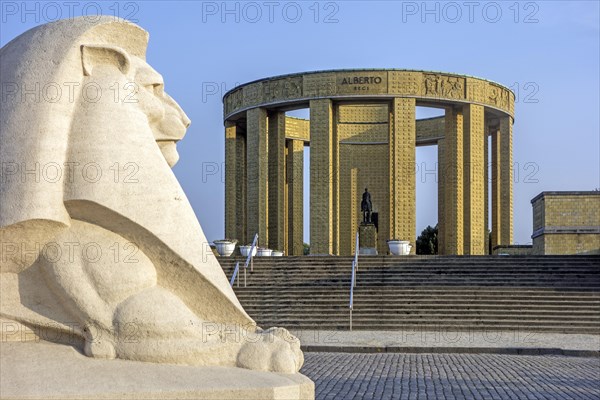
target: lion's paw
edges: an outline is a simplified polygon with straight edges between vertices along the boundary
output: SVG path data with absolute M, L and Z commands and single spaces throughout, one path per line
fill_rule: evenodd
M 96 339 L 91 341 L 86 340 L 84 347 L 84 354 L 89 357 L 98 358 L 108 359 L 112 359 L 116 358 L 116 352 L 113 344 L 109 341 L 105 340 Z
M 253 337 L 249 337 L 238 354 L 237 361 L 238 367 L 262 371 L 267 371 L 285 373 L 297 373 L 302 366 L 304 361 L 303 353 L 300 349 L 300 341 L 285 329 L 276 327 L 261 331 L 257 331 Z

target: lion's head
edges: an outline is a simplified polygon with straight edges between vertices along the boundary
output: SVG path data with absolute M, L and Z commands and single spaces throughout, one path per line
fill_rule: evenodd
M 81 17 L 43 25 L 20 35 L 0 50 L 2 96 L 0 128 L 0 243 L 21 246 L 28 249 L 43 246 L 69 227 L 74 219 L 97 225 L 137 244 L 152 260 L 158 271 L 159 284 L 178 294 L 196 312 L 211 321 L 252 322 L 237 300 L 220 266 L 212 253 L 194 212 L 170 167 L 178 160 L 176 144 L 184 135 L 190 121 L 174 100 L 165 93 L 162 76 L 145 61 L 148 33 L 135 24 L 111 17 Z M 3 252 L 0 258 L 0 272 L 19 273 L 30 265 L 20 252 Z M 205 307 L 219 297 L 223 298 L 216 307 Z
M 95 90 L 103 96 L 97 101 L 95 97 L 82 99 L 86 103 L 92 101 L 94 110 L 99 110 L 98 103 L 116 103 L 120 108 L 119 114 L 138 111 L 144 115 L 158 145 L 167 162 L 172 168 L 179 159 L 176 147 L 176 143 L 183 138 L 190 121 L 179 105 L 165 92 L 163 77 L 148 64 L 145 60 L 138 56 L 128 54 L 126 50 L 117 46 L 107 45 L 84 45 L 81 48 L 82 67 L 84 76 L 82 86 L 90 90 Z M 91 94 L 84 94 L 85 98 Z

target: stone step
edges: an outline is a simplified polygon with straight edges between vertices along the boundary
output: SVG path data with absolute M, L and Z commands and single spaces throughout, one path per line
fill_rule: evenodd
M 470 284 L 480 282 L 488 286 L 494 283 L 505 286 L 511 283 L 521 287 L 525 284 L 533 284 L 538 286 L 547 284 L 554 285 L 568 286 L 571 284 L 585 284 L 589 286 L 600 286 L 600 279 L 594 275 L 590 275 L 571 277 L 564 277 L 552 278 L 536 276 L 518 277 L 513 275 L 504 277 L 498 276 L 489 276 L 485 277 L 471 276 L 416 276 L 394 277 L 378 278 L 380 277 L 361 277 L 357 279 L 357 283 L 368 284 L 425 284 L 428 282 L 443 283 L 449 285 L 462 282 Z M 246 281 L 251 284 L 258 285 L 293 284 L 322 284 L 326 283 L 331 284 L 349 284 L 351 280 L 350 276 L 328 277 L 302 276 L 300 277 L 265 277 L 247 276 Z M 241 277 L 241 283 L 243 280 L 243 273 Z
M 589 291 L 590 295 L 585 295 L 585 291 L 571 294 L 567 293 L 562 293 L 546 292 L 538 294 L 531 294 L 530 292 L 496 293 L 486 293 L 482 290 L 477 293 L 463 293 L 459 292 L 433 293 L 429 292 L 425 293 L 418 291 L 405 291 L 403 290 L 396 292 L 389 290 L 382 291 L 361 289 L 354 292 L 355 298 L 391 300 L 395 299 L 400 300 L 413 300 L 429 299 L 435 301 L 464 300 L 467 301 L 490 300 L 495 301 L 521 301 L 525 300 L 542 301 L 572 301 L 595 302 L 600 301 L 596 291 Z M 326 299 L 345 298 L 349 297 L 350 290 L 324 292 L 305 290 L 296 290 L 292 291 L 275 291 L 266 293 L 263 291 L 241 291 L 237 292 L 238 297 L 243 298 L 259 298 L 263 300 L 268 299 L 276 300 L 289 298 L 294 299 L 317 299 L 321 298 Z
M 403 310 L 408 308 L 413 309 L 429 310 L 433 309 L 440 310 L 448 310 L 452 309 L 467 310 L 500 309 L 498 310 L 548 311 L 553 311 L 558 313 L 571 312 L 579 310 L 587 312 L 596 312 L 600 314 L 600 306 L 597 304 L 571 304 L 564 306 L 557 304 L 506 304 L 493 308 L 495 304 L 489 303 L 452 304 L 436 303 L 392 303 L 378 304 L 374 302 L 354 301 L 354 307 L 358 309 L 368 309 L 374 311 L 384 309 Z M 260 302 L 246 302 L 244 308 L 251 309 L 268 310 L 273 308 L 278 309 L 307 309 L 322 310 L 333 309 L 337 307 L 348 307 L 349 300 L 334 302 L 301 302 L 295 303 L 291 302 L 287 303 L 277 302 L 266 303 Z
M 596 301 L 550 299 L 546 300 L 530 299 L 513 300 L 479 299 L 438 299 L 418 298 L 414 299 L 402 298 L 387 298 L 368 296 L 354 296 L 354 302 L 362 304 L 371 304 L 375 306 L 380 306 L 383 304 L 391 304 L 402 305 L 406 304 L 439 305 L 450 305 L 455 304 L 456 300 L 460 300 L 458 304 L 475 305 L 479 304 L 483 305 L 488 304 L 492 305 L 497 304 L 504 306 L 560 306 L 558 305 L 579 307 L 580 306 L 600 307 L 600 303 Z M 316 305 L 320 304 L 327 305 L 337 303 L 344 303 L 350 300 L 349 296 L 340 297 L 318 298 L 310 298 L 302 299 L 291 296 L 271 297 L 257 297 L 237 296 L 240 300 L 248 304 L 254 302 L 262 304 L 277 304 L 288 305 L 299 304 Z
M 538 321 L 561 321 L 565 323 L 586 324 L 594 324 L 597 328 L 600 322 L 600 318 L 587 315 L 582 316 L 578 315 L 568 315 L 570 316 L 552 314 L 544 315 L 533 313 L 492 314 L 462 313 L 446 313 L 390 312 L 382 312 L 376 316 L 363 310 L 353 309 L 354 319 L 366 321 L 391 321 L 408 319 L 438 321 L 442 319 L 447 320 L 475 321 L 478 323 L 490 323 L 485 321 L 493 321 L 497 323 L 508 320 L 513 320 L 520 317 Z M 275 319 L 279 321 L 293 320 L 300 321 L 322 320 L 322 313 L 279 313 L 275 311 L 264 311 L 246 310 L 250 316 L 262 319 Z M 327 313 L 327 319 L 330 320 L 340 317 L 345 318 L 349 313 L 349 308 L 332 310 Z
M 574 327 L 547 325 L 542 325 L 534 327 L 506 325 L 489 326 L 467 325 L 459 327 L 455 326 L 448 326 L 436 324 L 429 324 L 419 323 L 417 324 L 398 324 L 381 326 L 377 325 L 375 329 L 411 332 L 427 332 L 431 331 L 436 332 L 475 331 L 488 331 L 492 336 L 493 332 L 502 331 L 513 331 L 526 332 L 555 333 L 580 334 L 598 334 L 598 327 Z M 296 324 L 292 324 L 284 325 L 267 321 L 262 322 L 257 321 L 258 326 L 265 327 L 280 326 L 292 330 L 312 330 L 349 331 L 349 319 L 348 321 L 333 324 L 329 323 L 319 323 L 318 325 Z M 363 330 L 370 331 L 374 329 L 373 324 L 363 324 L 359 322 L 353 321 L 353 330 Z
M 442 326 L 485 326 L 494 327 L 499 325 L 522 326 L 534 327 L 539 326 L 593 327 L 598 328 L 598 323 L 594 321 L 586 322 L 588 321 L 554 320 L 546 319 L 542 320 L 536 319 L 505 319 L 501 320 L 479 319 L 457 318 L 443 318 L 438 319 L 398 317 L 385 319 L 383 318 L 360 318 L 353 313 L 353 321 L 359 321 L 364 324 L 370 324 L 374 326 L 382 327 L 377 329 L 384 329 L 385 325 L 411 324 L 426 324 Z M 274 321 L 284 327 L 292 323 L 298 323 L 317 326 L 323 322 L 322 319 L 309 317 L 300 319 L 292 317 L 278 318 L 270 318 L 267 316 L 257 319 L 260 321 Z M 340 323 L 349 320 L 349 313 L 345 315 L 332 315 L 327 317 L 327 323 Z
M 376 304 L 403 304 L 407 303 L 424 304 L 453 304 L 456 302 L 462 302 L 468 304 L 485 303 L 509 305 L 512 304 L 519 305 L 526 304 L 537 305 L 582 305 L 586 304 L 598 306 L 600 302 L 597 298 L 544 297 L 522 296 L 517 297 L 487 296 L 476 297 L 472 296 L 440 296 L 437 298 L 425 295 L 417 296 L 387 295 L 389 296 L 366 295 L 362 293 L 355 293 L 354 297 L 355 301 L 368 302 Z M 301 297 L 288 294 L 270 295 L 271 294 L 257 295 L 239 295 L 238 298 L 249 302 L 254 299 L 263 303 L 273 303 L 292 304 L 295 302 L 301 302 L 309 304 L 320 303 L 328 304 L 337 301 L 349 301 L 349 293 L 345 293 L 344 295 L 310 296 Z
M 573 264 L 584 263 L 597 263 L 600 259 L 600 255 L 575 255 L 553 256 L 450 256 L 394 256 L 383 255 L 379 256 L 358 256 L 359 264 L 367 263 L 388 264 L 422 263 L 430 265 L 437 263 L 456 263 L 465 264 L 498 263 L 513 264 L 517 263 L 526 264 L 531 264 L 540 263 L 544 264 L 561 263 Z M 279 264 L 299 263 L 309 265 L 328 263 L 341 263 L 350 264 L 354 260 L 354 256 L 286 256 L 284 257 L 254 257 L 254 263 Z M 228 257 L 217 257 L 218 261 L 223 264 L 229 263 L 234 264 L 238 262 L 242 263 L 246 261 L 246 257 L 236 256 Z
M 357 312 L 363 314 L 376 315 L 385 314 L 405 314 L 416 313 L 426 315 L 436 314 L 461 315 L 488 316 L 491 318 L 500 315 L 538 315 L 544 317 L 553 316 L 569 318 L 576 317 L 597 319 L 600 318 L 600 311 L 596 308 L 581 308 L 577 310 L 547 310 L 531 308 L 498 309 L 495 310 L 486 308 L 477 309 L 459 308 L 452 310 L 446 308 L 442 308 L 430 307 L 432 308 L 400 307 L 388 307 L 377 309 L 373 307 L 365 307 L 359 304 L 354 304 L 353 308 Z M 268 314 L 321 315 L 328 315 L 329 313 L 344 312 L 349 309 L 349 303 L 339 304 L 328 307 L 310 307 L 304 306 L 290 307 L 280 306 L 264 307 L 260 305 L 250 306 L 246 306 L 245 309 L 248 313 L 261 314 Z
M 479 286 L 466 287 L 464 286 L 399 286 L 369 286 L 364 284 L 355 286 L 354 291 L 356 293 L 388 295 L 395 294 L 406 295 L 410 296 L 420 294 L 429 296 L 433 296 L 446 294 L 451 295 L 472 295 L 474 296 L 491 294 L 496 296 L 511 295 L 525 296 L 538 294 L 548 296 L 574 296 L 596 298 L 600 298 L 600 290 L 596 291 L 585 288 L 581 288 L 519 287 Z M 306 285 L 293 287 L 277 286 L 264 287 L 248 286 L 245 288 L 242 286 L 233 288 L 235 292 L 242 294 L 254 294 L 305 293 L 310 290 L 312 293 L 325 294 L 330 293 L 344 295 L 350 293 L 350 285 L 334 287 L 325 287 L 317 285 L 313 286 Z
M 467 325 L 463 326 L 432 324 L 419 323 L 417 324 L 393 324 L 378 326 L 375 327 L 379 330 L 391 330 L 409 332 L 428 332 L 432 331 L 437 332 L 470 331 L 486 331 L 490 332 L 505 331 L 536 332 L 559 333 L 584 334 L 597 334 L 597 327 L 576 327 L 545 325 L 541 325 L 534 327 L 507 325 L 486 326 L 478 325 Z M 258 326 L 265 328 L 277 326 L 286 328 L 290 330 L 308 330 L 349 331 L 349 319 L 336 323 L 329 323 L 316 325 L 298 324 L 275 324 L 269 321 L 256 321 Z M 371 331 L 375 329 L 373 324 L 365 324 L 353 320 L 353 330 L 366 330 Z
M 425 274 L 430 275 L 435 274 L 454 275 L 475 274 L 486 275 L 484 276 L 499 274 L 526 275 L 549 275 L 547 276 L 559 275 L 596 274 L 595 268 L 576 268 L 554 269 L 536 269 L 529 267 L 514 269 L 505 268 L 501 269 L 489 268 L 466 268 L 457 269 L 435 268 L 392 268 L 388 269 L 378 268 L 362 268 L 357 271 L 358 276 L 385 276 L 419 274 Z M 276 268 L 270 269 L 254 268 L 252 271 L 249 267 L 246 271 L 249 274 L 268 276 L 280 275 L 284 276 L 307 275 L 351 275 L 351 268 L 333 268 L 329 269 L 319 268 L 310 269 L 304 268 L 294 269 Z M 226 275 L 231 275 L 235 269 L 223 269 Z M 240 272 L 243 273 L 244 269 L 240 267 Z
M 525 314 L 548 314 L 565 315 L 569 316 L 574 314 L 579 315 L 591 315 L 600 318 L 600 308 L 598 305 L 587 307 L 534 307 L 527 305 L 519 306 L 518 304 L 510 306 L 502 306 L 494 308 L 492 304 L 478 305 L 465 304 L 444 306 L 442 305 L 430 305 L 410 304 L 412 303 L 394 305 L 386 304 L 378 307 L 372 303 L 368 304 L 354 301 L 354 309 L 363 313 L 390 312 L 423 312 L 474 313 L 500 313 L 521 312 Z M 341 309 L 348 309 L 349 302 L 334 304 L 277 304 L 265 305 L 261 303 L 247 304 L 244 308 L 247 312 L 254 311 L 266 314 L 274 311 L 295 312 L 309 312 L 318 313 Z
M 564 268 L 571 268 L 596 266 L 600 261 L 600 257 L 594 259 L 582 260 L 517 260 L 489 259 L 480 259 L 470 260 L 466 258 L 462 260 L 404 260 L 406 261 L 391 259 L 359 259 L 359 269 L 363 267 L 381 267 L 400 268 L 409 267 L 432 268 L 482 268 L 483 266 L 500 267 Z M 255 258 L 253 263 L 248 265 L 254 265 L 255 268 L 259 267 L 270 268 L 307 268 L 338 267 L 351 268 L 354 259 L 336 260 L 338 259 L 322 260 L 292 260 L 288 258 L 272 259 L 265 259 Z M 225 261 L 219 260 L 220 265 L 226 268 L 233 268 L 238 262 L 242 268 L 245 264 L 245 260 L 240 260 L 230 259 Z
M 562 301 L 558 300 L 552 301 L 545 300 L 541 301 L 530 301 L 526 300 L 516 301 L 494 301 L 493 299 L 464 301 L 457 303 L 447 300 L 416 299 L 402 299 L 386 300 L 379 298 L 361 297 L 357 295 L 354 299 L 355 304 L 370 305 L 376 307 L 384 305 L 392 305 L 403 306 L 408 304 L 412 304 L 422 306 L 442 306 L 446 305 L 451 306 L 474 306 L 497 305 L 501 307 L 538 307 L 559 306 L 582 307 L 591 307 L 596 308 L 600 307 L 599 301 L 592 302 L 582 301 Z M 341 298 L 323 299 L 308 298 L 310 299 L 297 299 L 292 297 L 274 298 L 266 298 L 240 297 L 238 298 L 246 304 L 277 305 L 287 305 L 304 304 L 312 306 L 316 306 L 321 305 L 326 306 L 338 303 L 346 304 L 350 301 L 349 296 Z
M 421 298 L 430 299 L 443 299 L 452 300 L 461 299 L 484 300 L 520 300 L 535 299 L 542 300 L 546 299 L 594 301 L 600 301 L 600 297 L 594 292 L 590 292 L 589 296 L 582 294 L 575 294 L 546 292 L 538 294 L 526 293 L 487 293 L 483 291 L 476 293 L 462 293 L 434 292 L 424 293 L 415 291 L 411 292 L 401 291 L 403 292 L 367 290 L 361 289 L 355 291 L 354 294 L 357 298 L 406 299 L 417 299 Z M 277 292 L 251 291 L 239 291 L 235 294 L 241 298 L 251 298 L 255 297 L 263 299 L 304 298 L 337 298 L 335 297 L 345 298 L 350 296 L 350 290 L 342 291 L 319 292 L 313 291 L 281 291 Z
M 485 282 L 475 282 L 467 289 L 461 290 L 491 290 L 518 291 L 540 289 L 542 290 L 547 289 L 557 291 L 573 292 L 576 291 L 586 292 L 595 291 L 600 293 L 600 286 L 589 285 L 583 285 L 575 286 L 575 282 L 569 286 L 565 286 L 549 283 L 536 285 L 523 283 L 523 286 L 517 286 L 512 282 L 508 283 L 504 286 L 496 282 L 485 285 Z M 242 281 L 239 287 L 234 285 L 235 290 L 283 290 L 287 289 L 302 290 L 306 290 L 306 288 L 312 288 L 324 290 L 350 290 L 350 282 L 325 282 L 305 283 L 301 284 L 295 283 L 288 286 L 279 284 L 267 285 L 258 285 L 247 282 L 245 289 Z M 466 282 L 462 282 L 452 285 L 445 281 L 445 285 L 439 285 L 443 282 L 430 282 L 436 285 L 429 285 L 417 282 L 405 282 L 395 284 L 387 283 L 373 283 L 359 282 L 354 286 L 365 290 L 378 291 L 387 289 L 398 290 L 411 290 L 415 291 L 437 289 L 444 286 L 448 289 L 457 288 L 463 288 L 467 287 Z
M 368 288 L 374 290 L 380 290 L 387 287 L 401 290 L 412 287 L 418 290 L 434 287 L 445 286 L 449 287 L 456 286 L 464 287 L 471 283 L 473 288 L 492 288 L 513 289 L 517 290 L 538 288 L 543 289 L 566 290 L 595 291 L 600 292 L 600 285 L 593 283 L 561 282 L 550 283 L 534 282 L 490 282 L 476 281 L 446 282 L 436 281 L 420 282 L 404 281 L 395 283 L 391 282 L 367 282 L 361 281 L 355 286 L 363 288 Z M 259 285 L 248 281 L 245 288 L 252 288 L 274 290 L 289 288 L 301 289 L 305 288 L 320 287 L 328 289 L 336 288 L 349 290 L 350 285 L 350 281 L 332 282 L 325 281 L 323 282 L 290 282 L 286 285 L 277 284 L 269 285 Z M 243 280 L 240 284 L 240 288 L 243 288 Z M 522 284 L 519 287 L 518 283 Z
M 420 280 L 439 279 L 459 280 L 463 279 L 476 280 L 499 280 L 503 279 L 520 280 L 532 280 L 555 281 L 565 280 L 579 281 L 590 279 L 594 280 L 596 283 L 600 281 L 598 274 L 593 272 L 564 274 L 538 273 L 533 274 L 499 273 L 471 273 L 467 272 L 455 273 L 425 273 L 421 272 L 409 273 L 401 273 L 380 273 L 374 274 L 358 273 L 356 276 L 357 281 L 365 280 L 368 281 L 385 281 L 389 280 L 396 281 L 404 279 Z M 268 282 L 279 281 L 288 282 L 294 280 L 300 281 L 335 280 L 345 280 L 349 282 L 351 278 L 351 271 L 347 271 L 342 273 L 332 273 L 328 274 L 307 272 L 288 274 L 274 274 L 247 271 L 246 275 L 247 279 L 252 279 L 257 281 Z M 245 272 L 242 270 L 239 275 L 243 278 Z M 225 275 L 231 278 L 232 274 L 228 273 Z
M 542 260 L 538 261 L 534 260 L 521 261 L 509 260 L 492 260 L 458 261 L 450 262 L 442 260 L 409 260 L 404 262 L 400 262 L 396 260 L 359 260 L 359 269 L 363 267 L 377 267 L 402 268 L 409 267 L 432 268 L 481 268 L 486 265 L 492 267 L 510 267 L 514 268 L 519 267 L 546 268 L 572 268 L 596 266 L 600 262 L 600 258 L 593 260 L 559 260 L 561 261 Z M 253 264 L 255 268 L 272 268 L 276 267 L 283 268 L 309 268 L 336 267 L 351 268 L 353 261 L 352 259 L 344 260 L 333 260 L 321 262 L 306 260 L 294 261 L 283 259 L 276 261 L 271 260 L 267 261 L 255 258 Z M 220 264 L 225 268 L 233 268 L 238 262 L 242 268 L 245 264 L 245 260 L 230 260 L 224 262 L 220 260 Z
M 470 294 L 477 295 L 489 293 L 501 295 L 519 294 L 534 294 L 539 293 L 547 295 L 569 295 L 595 297 L 600 297 L 600 290 L 596 291 L 574 287 L 569 288 L 521 287 L 483 286 L 409 286 L 398 285 L 380 286 L 373 286 L 362 284 L 357 284 L 354 289 L 355 292 L 390 294 L 397 293 L 412 295 L 419 293 L 427 295 L 432 295 L 448 293 L 449 294 Z M 280 285 L 266 286 L 247 286 L 233 287 L 234 291 L 241 293 L 266 293 L 279 293 L 294 292 L 303 293 L 309 290 L 313 290 L 317 293 L 349 293 L 350 289 L 350 284 L 334 287 L 323 287 L 318 285 L 310 286 L 311 285 L 289 287 Z
M 524 268 L 504 268 L 500 269 L 490 268 L 463 268 L 459 269 L 437 268 L 362 268 L 357 271 L 359 276 L 381 276 L 418 274 L 431 275 L 435 274 L 440 275 L 456 275 L 477 274 L 486 276 L 499 274 L 524 275 L 563 275 L 596 274 L 595 268 L 573 268 L 555 269 L 523 267 Z M 268 276 L 280 275 L 284 276 L 307 275 L 350 275 L 352 270 L 349 268 L 332 268 L 328 269 L 320 268 L 309 269 L 305 268 L 291 269 L 281 268 L 265 269 L 256 267 L 253 270 L 249 268 L 245 271 L 249 274 Z M 233 269 L 224 269 L 223 271 L 227 274 L 233 273 Z M 240 270 L 243 274 L 244 269 L 240 267 Z
M 584 284 L 578 285 L 572 282 L 569 286 L 548 283 L 544 284 L 527 283 L 523 282 L 521 286 L 515 285 L 515 282 L 510 282 L 505 285 L 497 282 L 491 282 L 486 285 L 485 282 L 473 282 L 472 285 L 467 285 L 468 282 L 458 282 L 454 284 L 450 284 L 447 282 L 429 282 L 431 285 L 421 282 L 410 282 L 404 281 L 396 284 L 388 283 L 369 283 L 360 281 L 356 285 L 356 287 L 373 290 L 384 290 L 387 288 L 395 290 L 430 290 L 445 287 L 449 289 L 456 288 L 456 290 L 480 290 L 485 289 L 489 290 L 520 291 L 524 290 L 545 289 L 557 291 L 588 291 L 593 291 L 600 292 L 600 286 L 592 284 L 588 285 Z M 341 290 L 350 289 L 350 282 L 317 282 L 298 284 L 299 283 L 284 285 L 280 284 L 264 285 L 253 284 L 252 282 L 247 282 L 245 289 L 243 279 L 239 287 L 234 283 L 234 289 L 247 290 L 253 289 L 260 290 L 282 290 L 289 289 L 304 290 L 307 288 L 312 288 L 324 290 L 332 290 L 337 289 Z
M 598 278 L 598 272 L 592 270 L 559 272 L 547 271 L 518 272 L 510 271 L 438 271 L 398 271 L 361 271 L 357 272 L 357 278 L 372 279 L 405 278 L 412 277 L 419 278 L 435 276 L 439 277 L 456 278 L 473 277 L 480 278 L 533 278 L 537 277 L 541 278 L 550 279 L 592 277 Z M 317 279 L 336 278 L 351 278 L 351 270 L 324 271 L 320 270 L 312 271 L 287 271 L 283 272 L 279 270 L 269 271 L 262 271 L 255 269 L 254 271 L 246 270 L 247 277 L 252 277 L 256 279 L 267 279 L 271 278 L 284 279 L 288 279 L 313 278 Z M 226 276 L 231 277 L 234 270 L 230 271 L 224 271 Z M 244 276 L 244 271 L 242 268 L 239 273 Z
M 432 310 L 426 311 L 413 309 L 403 310 L 382 309 L 379 313 L 373 314 L 371 310 L 355 307 L 353 311 L 357 316 L 372 317 L 376 319 L 383 317 L 409 316 L 420 317 L 452 317 L 479 318 L 483 317 L 492 320 L 511 318 L 553 319 L 554 318 L 564 320 L 577 319 L 583 321 L 600 321 L 600 315 L 591 311 L 587 312 L 560 314 L 552 312 L 547 313 L 532 311 L 528 312 L 520 311 L 511 312 L 491 311 L 479 312 L 475 311 L 459 310 L 452 312 L 445 310 Z M 340 307 L 322 311 L 315 311 L 296 309 L 276 309 L 260 310 L 249 308 L 245 310 L 251 315 L 257 315 L 266 316 L 268 315 L 286 317 L 286 316 L 305 317 L 319 317 L 325 314 L 328 316 L 343 314 L 349 312 L 349 307 Z
M 596 308 L 581 308 L 577 310 L 551 310 L 529 309 L 494 309 L 486 308 L 476 309 L 460 308 L 449 310 L 451 309 L 433 307 L 429 308 L 407 307 L 403 308 L 399 307 L 383 307 L 376 309 L 373 307 L 366 307 L 355 304 L 353 308 L 355 312 L 367 315 L 400 314 L 418 314 L 427 315 L 438 314 L 457 315 L 480 316 L 488 316 L 492 317 L 509 315 L 513 316 L 538 315 L 542 317 L 555 316 L 567 318 L 577 318 L 582 317 L 593 319 L 600 319 L 600 310 Z M 349 304 L 339 304 L 328 307 L 312 307 L 302 306 L 294 307 L 278 306 L 263 307 L 259 305 L 245 307 L 246 311 L 255 313 L 280 315 L 326 315 L 330 313 L 345 312 L 349 309 Z
M 412 268 L 406 267 L 391 268 L 387 267 L 362 267 L 357 271 L 359 275 L 373 275 L 416 274 L 467 274 L 471 273 L 488 275 L 495 274 L 514 274 L 518 275 L 529 274 L 565 274 L 569 275 L 580 274 L 594 274 L 597 267 L 593 266 L 587 267 L 543 268 L 536 268 L 529 266 L 515 268 L 486 266 L 487 267 L 455 268 L 429 267 L 416 267 Z M 284 275 L 309 274 L 351 274 L 351 269 L 349 265 L 343 268 L 326 268 L 320 267 L 316 268 L 298 267 L 300 268 L 284 267 L 264 268 L 255 266 L 254 270 L 250 268 L 246 269 L 248 273 L 268 275 L 279 274 Z M 223 268 L 223 270 L 229 276 L 235 268 Z M 243 266 L 240 271 L 244 271 Z
M 433 280 L 446 282 L 467 281 L 497 282 L 502 283 L 507 281 L 514 282 L 527 282 L 531 281 L 538 284 L 543 283 L 562 283 L 562 282 L 591 283 L 598 285 L 600 281 L 598 274 L 590 274 L 570 275 L 552 276 L 540 274 L 536 275 L 519 276 L 515 274 L 497 275 L 486 275 L 466 274 L 462 275 L 416 274 L 408 274 L 404 275 L 391 275 L 383 276 L 361 275 L 357 275 L 357 282 L 367 282 L 382 283 L 386 282 L 395 283 L 401 283 L 404 281 L 427 282 Z M 247 282 L 254 282 L 255 284 L 294 283 L 338 282 L 349 283 L 351 279 L 351 274 L 343 274 L 326 276 L 322 276 L 310 274 L 282 276 L 268 275 L 263 276 L 254 274 L 247 273 L 246 278 Z M 241 282 L 244 277 L 243 271 L 240 275 Z M 563 283 L 563 287 L 567 284 Z
M 539 271 L 562 272 L 566 273 L 584 271 L 593 271 L 597 266 L 593 264 L 567 265 L 492 265 L 483 263 L 475 265 L 417 265 L 413 264 L 397 265 L 374 264 L 372 265 L 360 265 L 357 271 L 368 273 L 370 272 L 375 273 L 383 271 L 398 272 L 408 271 L 412 272 L 447 271 L 461 271 L 465 272 L 472 271 L 485 271 L 486 269 L 490 272 L 512 271 L 516 272 Z M 337 265 L 289 265 L 291 264 L 279 265 L 275 264 L 269 265 L 260 265 L 254 264 L 254 269 L 249 265 L 246 269 L 258 272 L 272 272 L 276 271 L 285 272 L 296 272 L 303 271 L 320 272 L 351 271 L 351 264 Z M 224 271 L 232 271 L 236 264 L 229 266 L 222 266 Z M 243 269 L 243 265 L 240 265 L 240 269 Z
M 353 323 L 355 329 L 425 329 L 445 327 L 449 329 L 537 330 L 546 332 L 597 333 L 600 326 L 600 256 L 578 257 L 395 257 L 380 256 L 376 257 L 359 257 L 358 283 L 354 291 Z M 234 287 L 235 292 L 248 313 L 262 326 L 281 326 L 298 329 L 348 329 L 349 313 L 350 278 L 352 257 L 286 257 L 255 259 L 254 272 L 246 271 L 248 287 Z M 231 276 L 235 259 L 231 258 L 222 263 L 227 276 Z
M 358 269 L 358 273 L 380 273 L 384 271 L 392 273 L 413 272 L 449 271 L 458 273 L 462 272 L 466 273 L 471 271 L 478 272 L 488 272 L 490 273 L 508 271 L 506 272 L 524 273 L 528 272 L 573 273 L 584 271 L 594 271 L 598 266 L 593 264 L 569 265 L 556 265 L 552 266 L 546 265 L 489 265 L 485 264 L 471 265 L 414 265 L 413 264 L 388 266 L 389 265 L 372 264 L 374 265 L 360 265 Z M 255 272 L 273 272 L 278 271 L 284 273 L 294 273 L 307 271 L 327 273 L 336 272 L 346 272 L 351 271 L 351 264 L 341 265 L 314 265 L 310 266 L 304 265 L 256 265 L 255 263 L 254 268 L 248 267 L 247 270 Z M 222 267 L 225 272 L 232 272 L 236 264 L 230 266 L 224 265 Z M 243 270 L 243 265 L 240 265 L 240 269 Z
M 366 266 L 362 265 L 356 270 L 360 273 L 378 273 L 385 271 L 392 273 L 413 272 L 431 272 L 442 271 L 463 272 L 478 271 L 491 273 L 504 271 L 517 273 L 538 272 L 575 273 L 583 271 L 592 271 L 598 267 L 594 265 L 564 266 L 545 266 L 525 265 L 521 266 L 503 265 L 487 265 L 483 264 L 474 266 L 416 265 L 393 266 L 379 265 Z M 295 273 L 307 271 L 317 273 L 344 272 L 351 271 L 351 265 L 311 266 L 276 265 L 268 266 L 254 265 L 254 268 L 248 267 L 246 271 L 261 272 L 268 272 Z M 234 265 L 222 268 L 225 271 L 233 271 Z M 243 270 L 243 264 L 239 268 Z
M 600 316 L 600 307 L 597 305 L 573 305 L 569 307 L 553 307 L 530 305 L 523 305 L 515 304 L 504 306 L 494 308 L 494 304 L 469 304 L 457 305 L 429 304 L 422 306 L 419 304 L 384 304 L 379 306 L 375 303 L 371 303 L 355 302 L 353 306 L 355 310 L 362 312 L 378 313 L 389 312 L 402 312 L 413 311 L 423 313 L 439 312 L 460 313 L 510 313 L 523 312 L 524 314 L 531 313 L 561 315 L 570 316 L 576 313 L 587 314 L 595 316 Z M 313 313 L 324 313 L 348 309 L 350 305 L 348 301 L 335 303 L 277 304 L 249 303 L 244 306 L 246 310 L 251 310 L 263 312 L 302 313 L 310 312 Z

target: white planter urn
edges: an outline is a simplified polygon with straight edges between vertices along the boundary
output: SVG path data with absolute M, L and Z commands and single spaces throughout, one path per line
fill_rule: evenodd
M 220 256 L 226 257 L 230 256 L 234 252 L 237 241 L 223 240 L 218 240 L 214 242 L 217 251 Z
M 249 245 L 242 245 L 244 246 L 239 246 L 240 252 L 242 256 L 246 257 L 249 255 L 251 247 L 253 246 Z M 257 252 L 257 247 L 255 246 L 252 252 L 252 257 L 256 256 Z
M 271 254 L 271 256 L 276 257 L 282 257 L 283 255 L 283 251 L 273 250 Z
M 409 241 L 395 240 L 389 240 L 387 241 L 389 249 L 389 250 L 392 255 L 409 255 L 411 250 L 412 246 Z
M 272 250 L 271 249 L 259 248 L 257 251 L 257 256 L 262 257 L 267 257 L 271 256 L 272 252 Z

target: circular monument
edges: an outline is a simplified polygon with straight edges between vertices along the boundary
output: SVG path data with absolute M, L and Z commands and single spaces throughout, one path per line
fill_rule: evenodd
M 310 235 L 311 253 L 348 255 L 354 252 L 354 237 L 362 218 L 360 207 L 362 188 L 368 187 L 373 196 L 372 213 L 377 224 L 379 253 L 387 252 L 386 239 L 408 240 L 414 247 L 416 236 L 416 204 L 415 185 L 419 170 L 415 164 L 415 146 L 438 145 L 438 162 L 436 166 L 427 166 L 427 173 L 435 175 L 438 183 L 438 203 L 439 249 L 442 254 L 483 254 L 487 252 L 488 207 L 491 206 L 492 245 L 512 244 L 512 126 L 514 118 L 514 93 L 506 87 L 492 81 L 465 75 L 427 71 L 390 69 L 357 69 L 308 72 L 272 77 L 244 84 L 226 93 L 223 99 L 226 136 L 226 236 L 247 242 L 258 231 L 261 244 L 284 251 L 289 255 L 301 255 L 303 247 L 303 149 L 310 145 Z M 417 106 L 440 108 L 445 111 L 443 116 L 417 120 L 414 113 Z M 310 108 L 310 120 L 288 117 L 286 111 Z M 491 185 L 491 203 L 488 198 L 488 181 Z M 491 155 L 488 149 L 491 136 Z M 490 175 L 487 167 L 491 163 Z

